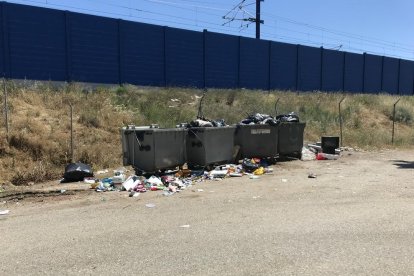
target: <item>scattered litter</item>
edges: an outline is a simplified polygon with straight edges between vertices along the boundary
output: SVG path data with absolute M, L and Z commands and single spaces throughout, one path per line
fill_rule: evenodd
M 282 179 L 280 180 L 284 183 L 288 182 L 288 180 L 286 179 Z
M 266 172 L 265 171 L 263 167 L 260 167 L 254 171 L 253 174 L 256 175 L 262 175 Z
M 152 203 L 149 203 L 145 205 L 147 208 L 152 208 L 156 207 L 156 205 Z
M 258 169 L 259 168 L 259 164 L 255 163 L 255 161 L 251 159 L 247 159 L 247 158 L 242 161 L 242 166 L 245 171 L 249 173 L 251 173 Z
M 60 190 L 60 193 L 65 193 L 66 191 L 67 190 L 64 189 Z
M 5 215 L 9 214 L 10 210 L 2 210 L 1 212 L 0 210 L 0 215 Z
M 301 160 L 304 161 L 311 161 L 316 159 L 316 155 L 315 152 L 314 152 L 308 148 L 304 147 L 302 149 L 301 156 Z
M 190 228 L 190 225 L 180 225 L 182 226 L 178 226 L 181 228 Z
M 137 197 L 141 194 L 140 193 L 135 191 L 131 191 L 129 194 L 129 197 Z
M 334 154 L 329 154 L 320 152 L 320 153 L 317 154 L 316 157 L 317 160 L 335 160 L 339 159 L 340 155 Z
M 93 177 L 86 177 L 83 179 L 84 183 L 89 184 L 94 184 L 99 181 L 95 178 Z
M 92 169 L 89 165 L 83 163 L 77 162 L 79 163 L 72 163 L 68 164 L 65 168 L 65 171 L 63 177 L 63 182 L 72 182 L 83 181 L 85 177 L 94 177 Z
M 241 173 L 230 173 L 229 176 L 232 177 L 241 177 L 244 175 Z
M 308 178 L 316 178 L 317 176 L 317 175 L 313 173 L 309 173 L 308 176 Z
M 273 173 L 274 169 L 269 166 L 269 159 L 265 158 L 252 158 L 243 160 L 242 164 L 229 164 L 219 165 L 209 172 L 202 169 L 194 170 L 186 168 L 181 168 L 177 170 L 172 169 L 162 173 L 155 173 L 149 176 L 144 174 L 139 176 L 135 175 L 125 176 L 126 170 L 124 167 L 114 171 L 114 176 L 102 178 L 86 177 L 82 181 L 91 185 L 91 188 L 98 192 L 123 191 L 127 191 L 129 197 L 137 197 L 140 193 L 161 191 L 160 195 L 165 196 L 171 196 L 189 188 L 198 183 L 210 180 L 215 181 L 221 181 L 226 178 L 231 177 L 242 177 L 247 174 L 250 179 L 259 179 L 261 175 Z M 191 190 L 194 192 L 206 192 L 200 188 Z
M 104 169 L 106 170 L 100 170 L 95 173 L 98 175 L 104 174 L 109 172 L 108 169 Z
M 228 171 L 229 170 L 214 170 L 210 172 L 210 176 L 215 177 L 225 177 L 227 175 Z
M 112 178 L 113 183 L 116 184 L 122 184 L 125 180 L 125 175 L 124 173 L 120 171 L 116 171 L 114 174 L 114 176 Z
M 257 199 L 262 197 L 261 196 L 253 196 L 253 199 Z
M 128 179 L 124 181 L 122 185 L 126 191 L 129 191 L 135 187 L 138 183 L 137 181 L 139 181 L 136 176 L 132 176 L 128 177 Z

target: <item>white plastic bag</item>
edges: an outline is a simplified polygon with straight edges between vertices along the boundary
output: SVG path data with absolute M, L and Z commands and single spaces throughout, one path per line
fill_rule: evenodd
M 305 147 L 302 148 L 301 160 L 304 161 L 309 161 L 316 160 L 316 154 L 307 148 Z

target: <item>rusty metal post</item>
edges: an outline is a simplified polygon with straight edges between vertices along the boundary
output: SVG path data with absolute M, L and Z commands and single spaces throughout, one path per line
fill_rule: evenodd
M 393 118 L 392 131 L 392 138 L 391 143 L 394 144 L 394 140 L 395 128 L 395 119 L 396 107 L 397 103 L 401 100 L 400 99 L 399 97 L 398 99 L 393 105 L 393 113 L 392 120 Z
M 73 132 L 73 105 L 71 104 L 69 104 L 70 108 L 70 129 L 71 139 L 70 137 L 71 141 L 71 161 L 73 164 L 74 160 L 74 149 Z
M 340 131 L 340 144 L 342 148 L 343 146 L 343 121 L 342 117 L 341 104 L 344 100 L 346 97 L 344 96 L 339 102 L 338 106 L 339 108 L 339 115 Z
M 8 99 L 6 83 L 6 78 L 3 78 L 3 82 L 4 98 L 4 107 L 5 119 L 6 137 L 7 141 L 9 141 L 9 131 L 8 108 Z
M 275 104 L 275 108 L 274 106 L 275 112 L 275 118 L 278 114 L 278 104 L 280 100 L 280 98 L 278 98 Z

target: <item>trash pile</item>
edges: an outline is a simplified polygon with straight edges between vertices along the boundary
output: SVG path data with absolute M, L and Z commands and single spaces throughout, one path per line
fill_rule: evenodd
M 219 181 L 229 177 L 242 177 L 246 175 L 251 179 L 256 179 L 265 174 L 273 174 L 273 169 L 269 165 L 266 159 L 253 158 L 249 159 L 245 158 L 240 164 L 229 164 L 217 166 L 212 171 L 183 169 L 173 171 L 171 170 L 161 174 L 155 174 L 148 176 L 143 176 L 131 175 L 126 178 L 126 170 L 122 169 L 114 170 L 114 177 L 106 177 L 101 179 L 89 176 L 84 178 L 83 182 L 89 184 L 91 188 L 98 192 L 121 191 L 128 191 L 131 198 L 137 196 L 141 193 L 145 193 L 151 191 L 162 191 L 164 196 L 169 196 L 184 190 L 198 183 L 210 180 L 213 181 Z
M 301 158 L 302 161 L 321 160 L 336 160 L 340 158 L 340 154 L 341 150 L 340 148 L 330 148 L 329 151 L 330 153 L 325 152 L 328 151 L 323 146 L 321 142 L 318 142 L 314 144 L 308 144 L 307 147 L 303 147 L 302 149 Z
M 211 120 L 207 119 L 204 117 L 197 117 L 197 119 L 191 121 L 190 123 L 186 124 L 181 124 L 181 126 L 183 126 L 187 128 L 198 127 L 221 127 L 228 126 L 225 121 L 224 119 L 215 120 Z
M 258 124 L 275 126 L 281 123 L 282 122 L 299 122 L 299 117 L 293 112 L 290 113 L 285 115 L 285 114 L 274 117 L 270 115 L 266 114 L 257 113 L 252 115 L 250 115 L 245 119 L 244 119 L 239 123 L 242 125 L 247 125 Z
M 245 119 L 244 119 L 239 123 L 242 125 L 262 124 L 264 125 L 266 124 L 270 125 L 275 126 L 279 123 L 277 119 L 271 116 L 266 114 L 256 113 L 257 114 L 250 115 Z

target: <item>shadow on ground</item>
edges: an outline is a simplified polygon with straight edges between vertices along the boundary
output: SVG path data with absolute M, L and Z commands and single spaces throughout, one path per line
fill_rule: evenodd
M 414 169 L 414 161 L 397 160 L 392 160 L 393 164 L 399 168 L 402 169 Z

